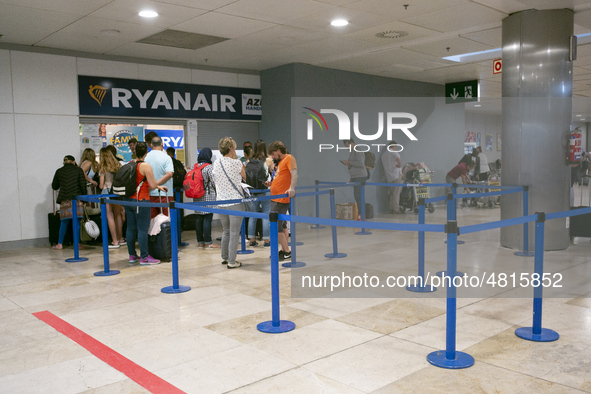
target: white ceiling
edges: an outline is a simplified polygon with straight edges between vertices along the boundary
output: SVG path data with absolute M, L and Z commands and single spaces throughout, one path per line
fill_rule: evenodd
M 569 8 L 575 10 L 575 34 L 591 33 L 591 0 L 151 0 L 0 0 L 0 48 L 18 45 L 87 52 L 101 55 L 139 58 L 166 62 L 257 71 L 287 63 L 298 62 L 350 71 L 440 84 L 470 79 L 481 79 L 481 97 L 501 97 L 501 76 L 492 74 L 492 60 L 479 60 L 473 63 L 457 63 L 441 59 L 446 56 L 501 47 L 501 20 L 513 12 L 529 9 Z M 214 45 L 195 50 L 159 46 L 135 42 L 167 29 L 218 36 L 229 39 Z M 574 95 L 591 97 L 591 44 L 580 45 L 574 72 Z M 377 32 L 404 31 L 409 35 L 396 39 L 375 37 Z M 141 9 L 152 9 L 159 13 L 158 18 L 148 19 L 137 16 Z M 336 17 L 346 18 L 351 24 L 341 28 L 332 27 L 329 22 Z

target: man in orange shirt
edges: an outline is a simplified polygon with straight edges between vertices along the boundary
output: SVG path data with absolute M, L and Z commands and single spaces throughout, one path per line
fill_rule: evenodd
M 268 149 L 269 153 L 274 160 L 279 162 L 272 182 L 267 181 L 265 185 L 270 186 L 271 195 L 289 194 L 289 197 L 274 199 L 271 202 L 271 212 L 275 212 L 279 214 L 286 214 L 289 209 L 290 196 L 291 197 L 295 196 L 295 189 L 298 177 L 296 160 L 292 155 L 288 154 L 285 145 L 279 141 L 275 141 L 270 144 Z M 288 243 L 289 232 L 285 221 L 278 221 L 278 238 L 282 249 L 279 253 L 279 261 L 292 258 Z

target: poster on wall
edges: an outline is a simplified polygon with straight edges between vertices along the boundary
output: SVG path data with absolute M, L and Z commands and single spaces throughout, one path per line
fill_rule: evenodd
M 485 137 L 486 151 L 492 151 L 493 149 L 493 136 L 487 133 Z
M 131 138 L 135 138 L 139 141 L 144 141 L 144 129 L 140 126 L 116 125 L 106 125 L 106 140 L 117 149 L 117 156 L 126 162 L 132 160 L 132 153 L 129 148 L 128 143 Z
M 171 147 L 175 149 L 175 155 L 178 160 L 184 163 L 185 162 L 184 141 L 184 129 L 146 129 L 144 133 L 155 132 L 162 139 L 165 152 L 167 148 Z
M 497 133 L 497 151 L 501 151 L 502 145 L 502 135 L 501 133 Z
M 466 131 L 465 133 L 465 137 L 464 142 L 467 143 L 473 143 L 477 142 L 477 136 L 475 132 L 470 131 Z

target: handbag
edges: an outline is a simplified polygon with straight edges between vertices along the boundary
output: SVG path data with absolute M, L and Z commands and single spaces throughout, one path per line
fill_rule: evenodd
M 222 162 L 220 160 L 220 165 L 224 173 L 228 179 L 228 180 L 233 187 L 242 197 L 243 198 L 251 198 L 250 191 L 245 189 L 244 187 L 242 187 L 242 193 L 236 186 L 228 175 L 224 167 Z M 244 203 L 244 210 L 247 211 L 252 211 L 252 208 L 251 203 Z
M 97 215 L 101 213 L 101 208 L 99 203 L 93 202 L 89 202 L 85 209 L 86 213 L 90 216 L 95 215 Z M 90 183 L 87 183 L 87 195 L 94 195 L 99 194 L 101 193 L 97 193 L 96 186 Z
M 60 203 L 60 218 L 63 219 L 72 219 L 73 216 L 72 211 L 72 200 L 65 200 Z M 81 219 L 84 215 L 84 211 L 82 202 L 77 201 L 77 217 Z
M 87 242 L 96 239 L 100 234 L 100 230 L 98 226 L 94 221 L 89 219 L 88 212 L 85 206 L 83 210 L 84 212 L 84 217 L 81 222 L 80 231 L 80 240 L 83 242 Z

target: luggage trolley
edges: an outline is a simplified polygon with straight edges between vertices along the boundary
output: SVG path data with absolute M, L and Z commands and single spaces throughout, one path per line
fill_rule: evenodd
M 404 187 L 400 196 L 400 209 L 402 213 L 407 209 L 411 210 L 415 213 L 418 213 L 418 202 L 420 198 L 429 198 L 430 196 L 429 188 L 426 186 L 421 186 L 421 184 L 431 183 L 431 176 L 435 172 L 430 170 L 422 163 L 415 165 L 411 163 L 407 163 L 405 166 L 406 172 L 405 170 L 406 182 L 409 183 L 409 187 Z M 432 213 L 436 210 L 431 202 L 426 207 L 429 212 Z

